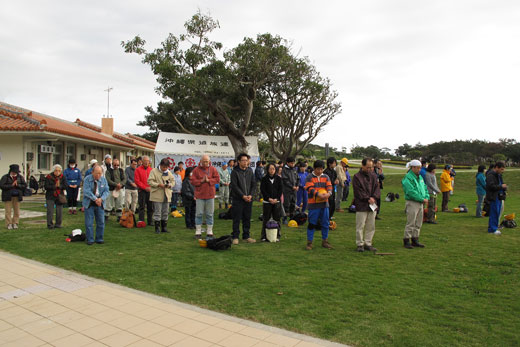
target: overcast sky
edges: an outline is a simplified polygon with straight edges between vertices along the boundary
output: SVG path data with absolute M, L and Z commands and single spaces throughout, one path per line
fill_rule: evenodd
M 22 1 L 0 0 L 0 101 L 12 104 L 72 121 L 77 118 L 100 125 L 102 115 L 107 114 L 107 86 L 113 87 L 110 97 L 110 112 L 114 117 L 116 130 L 120 132 L 144 133 L 147 129 L 135 125 L 145 115 L 144 106 L 156 104 L 161 98 L 154 92 L 155 79 L 148 66 L 141 64 L 139 56 L 124 53 L 119 43 L 138 34 L 147 41 L 147 50 L 153 50 L 171 33 L 183 33 L 183 25 L 199 8 L 219 21 L 221 28 L 213 32 L 212 39 L 222 42 L 226 48 L 233 48 L 244 38 L 267 32 L 289 39 L 301 56 L 308 56 L 324 77 L 330 78 L 342 104 L 342 112 L 324 130 L 314 142 L 323 145 L 326 141 L 336 148 L 374 145 L 394 149 L 405 142 L 410 144 L 463 139 L 497 140 L 503 137 L 520 139 L 520 0 L 384 1 L 213 1 Z

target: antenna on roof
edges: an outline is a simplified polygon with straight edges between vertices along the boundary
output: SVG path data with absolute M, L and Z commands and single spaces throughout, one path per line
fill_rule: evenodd
M 103 91 L 107 92 L 108 97 L 107 104 L 107 113 L 106 118 L 111 118 L 109 110 L 109 103 L 110 97 L 109 99 L 110 91 L 114 90 L 112 89 L 114 88 L 107 86 L 109 87 L 105 90 Z

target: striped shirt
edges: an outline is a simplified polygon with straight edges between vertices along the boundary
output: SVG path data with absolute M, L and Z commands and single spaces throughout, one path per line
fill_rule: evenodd
M 320 189 L 324 189 L 328 191 L 328 192 L 332 192 L 332 185 L 329 177 L 325 174 L 321 174 L 319 177 L 312 173 L 307 176 L 305 184 L 305 189 L 308 193 L 308 210 L 314 209 L 327 208 L 329 207 L 328 200 L 322 201 L 321 202 L 317 195 Z

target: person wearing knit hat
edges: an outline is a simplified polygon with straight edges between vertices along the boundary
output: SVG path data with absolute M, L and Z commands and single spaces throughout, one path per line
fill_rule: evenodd
M 20 203 L 23 199 L 23 193 L 27 187 L 24 177 L 20 174 L 19 165 L 17 164 L 13 164 L 9 166 L 9 172 L 0 179 L 0 188 L 2 191 L 2 202 L 4 202 L 5 210 L 5 221 L 7 230 L 18 229 L 20 209 Z
M 428 203 L 429 195 L 427 187 L 420 173 L 421 167 L 421 162 L 417 160 L 411 160 L 406 166 L 409 170 L 402 181 L 402 186 L 404 191 L 406 203 L 405 207 L 407 218 L 403 240 L 405 248 L 410 249 L 415 247 L 424 248 L 423 244 L 419 243 L 420 230 L 422 226 L 423 218 L 423 204 Z

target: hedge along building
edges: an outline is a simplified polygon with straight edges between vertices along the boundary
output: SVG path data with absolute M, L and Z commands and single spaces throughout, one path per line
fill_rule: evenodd
M 35 174 L 50 172 L 54 164 L 60 164 L 65 168 L 70 158 L 75 158 L 78 166 L 84 173 L 91 159 L 97 159 L 100 163 L 106 154 L 110 154 L 114 158 L 120 159 L 122 168 L 127 164 L 132 156 L 148 155 L 153 160 L 154 143 L 134 135 L 114 132 L 114 118 L 102 118 L 100 127 L 77 119 L 72 122 L 0 102 L 0 174 L 8 172 L 10 164 L 18 164 L 25 177 Z

